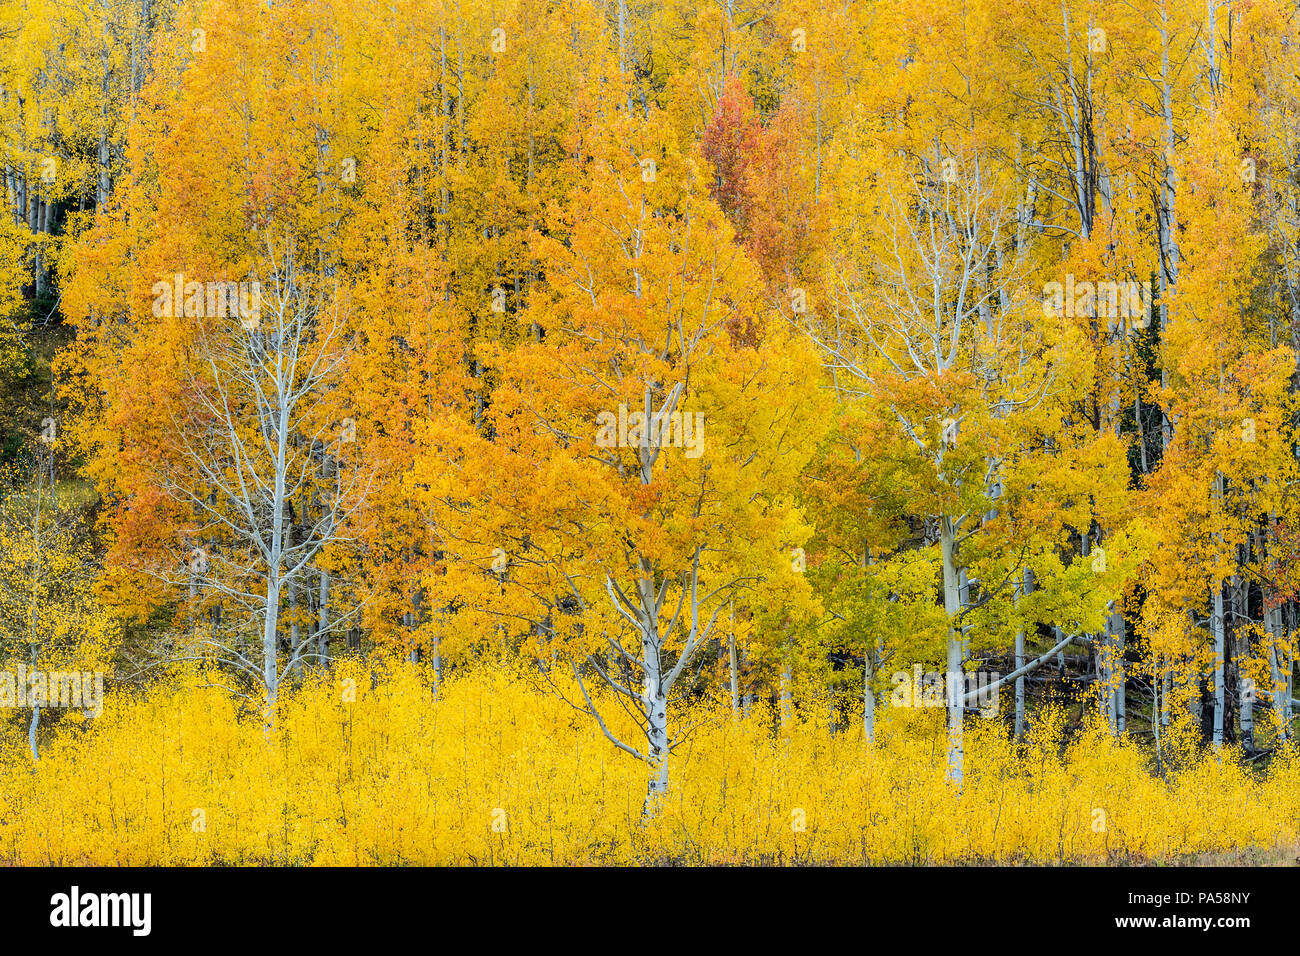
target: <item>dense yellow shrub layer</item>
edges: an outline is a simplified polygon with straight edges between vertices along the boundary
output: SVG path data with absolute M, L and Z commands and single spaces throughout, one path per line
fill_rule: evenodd
M 0 864 L 406 863 L 531 864 L 670 862 L 1093 862 L 1185 859 L 1195 854 L 1293 845 L 1300 802 L 1300 762 L 1284 754 L 1264 773 L 1251 772 L 1229 757 L 1186 756 L 1166 783 L 1153 775 L 1144 750 L 1090 731 L 1064 747 L 1049 720 L 1018 750 L 996 722 L 969 721 L 966 784 L 960 796 L 943 780 L 943 732 L 937 712 L 885 712 L 875 746 L 864 746 L 861 729 L 833 734 L 815 719 L 797 716 L 782 733 L 766 711 L 741 721 L 703 704 L 676 719 L 700 721 L 695 734 L 674 754 L 669 795 L 653 823 L 639 824 L 646 779 L 642 766 L 607 743 L 591 722 L 562 701 L 498 670 L 480 670 L 448 680 L 435 700 L 418 669 L 402 668 L 373 685 L 370 671 L 344 670 L 283 701 L 274 733 L 220 690 L 193 686 L 161 687 L 142 699 L 110 698 L 99 721 L 66 725 L 35 766 L 17 739 L 6 740 L 0 753 Z M 339 690 L 349 675 L 358 683 L 354 703 Z

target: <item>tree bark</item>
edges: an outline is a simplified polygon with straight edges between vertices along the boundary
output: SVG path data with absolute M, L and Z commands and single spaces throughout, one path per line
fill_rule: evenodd
M 960 789 L 962 783 L 964 756 L 964 702 L 958 688 L 964 687 L 961 631 L 957 623 L 960 610 L 960 574 L 956 562 L 954 535 L 951 518 L 944 516 L 940 520 L 940 535 L 943 571 L 945 610 L 948 620 L 947 649 L 948 724 L 947 779 Z
M 1015 689 L 1016 698 L 1014 734 L 1016 739 L 1023 739 L 1025 728 L 1026 681 L 1023 675 L 1016 678 Z M 1023 667 L 1025 662 L 1025 633 L 1023 627 L 1018 627 L 1015 644 L 1015 667 L 1018 672 Z M 1017 600 L 1032 593 L 1034 588 L 1034 577 L 1031 569 L 1025 567 L 1021 584 L 1017 584 L 1016 595 Z
M 319 572 L 319 586 L 318 609 L 315 650 L 317 663 L 322 666 L 328 666 L 329 662 L 328 643 L 328 631 L 330 623 L 329 614 L 330 573 L 322 568 Z
M 1212 740 L 1215 747 L 1220 747 L 1224 741 L 1225 685 L 1225 646 L 1223 589 L 1222 582 L 1216 582 L 1213 595 L 1213 606 L 1212 627 L 1214 646 L 1214 710 Z
M 731 625 L 728 636 L 728 650 L 730 681 L 730 696 L 733 716 L 738 717 L 740 712 L 739 703 L 738 670 L 737 650 L 735 638 L 734 623 L 734 602 L 730 611 Z

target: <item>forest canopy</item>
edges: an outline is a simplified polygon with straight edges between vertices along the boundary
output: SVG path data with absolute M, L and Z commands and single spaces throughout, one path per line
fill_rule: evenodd
M 292 739 L 306 765 L 339 741 L 308 738 L 332 707 L 378 701 L 407 730 L 489 693 L 518 725 L 472 731 L 542 748 L 551 731 L 614 766 L 643 823 L 701 802 L 734 734 L 756 766 L 793 733 L 811 768 L 826 757 L 810 737 L 941 793 L 982 792 L 994 764 L 1028 775 L 1032 746 L 1076 772 L 1176 788 L 1196 766 L 1230 789 L 1272 773 L 1249 844 L 1285 841 L 1269 823 L 1290 798 L 1300 572 L 1297 478 L 1300 342 L 1300 16 L 1289 1 L 1025 0 L 930 9 L 910 2 L 540 0 L 345 2 L 0 0 L 0 142 L 7 213 L 0 226 L 0 666 L 22 675 L 0 706 L 6 776 L 128 735 L 127 712 L 144 738 L 173 706 L 220 716 L 242 759 L 277 736 Z M 913 859 L 1040 857 L 1052 843 L 1028 810 L 1018 845 L 930 830 Z M 75 675 L 108 677 L 102 718 L 50 696 Z M 281 762 L 277 787 L 319 788 L 322 778 Z M 734 859 L 769 859 L 766 837 L 746 831 Z M 1123 852 L 1159 856 L 1169 848 L 1145 830 Z M 311 859 L 310 842 L 289 840 L 271 856 Z M 912 852 L 883 842 L 864 854 L 887 862 Z M 393 748 L 450 746 L 454 717 L 436 738 Z M 369 713 L 365 739 L 387 740 L 385 718 Z M 1080 804 L 1079 832 L 1097 832 L 1093 804 Z M 1199 822 L 1207 852 L 1225 827 Z

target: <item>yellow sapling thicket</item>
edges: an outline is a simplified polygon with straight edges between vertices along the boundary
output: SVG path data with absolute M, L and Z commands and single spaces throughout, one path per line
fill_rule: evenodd
M 1065 742 L 1063 711 L 1046 708 L 1023 744 L 1015 744 L 1000 721 L 972 721 L 967 729 L 967 770 L 961 791 L 945 780 L 943 713 L 886 708 L 877 718 L 875 742 L 865 742 L 860 721 L 832 731 L 825 707 L 798 708 L 783 727 L 774 707 L 758 706 L 744 719 L 713 703 L 682 707 L 678 719 L 697 728 L 670 757 L 669 789 L 652 819 L 642 818 L 647 778 L 645 765 L 614 748 L 582 713 L 508 669 L 483 666 L 459 672 L 434 689 L 431 670 L 405 663 L 380 672 L 352 663 L 285 696 L 269 730 L 260 713 L 200 679 L 160 685 L 144 695 L 109 694 L 100 719 L 64 722 L 44 745 L 36 763 L 12 731 L 0 752 L 0 863 L 27 864 L 747 864 L 767 863 L 926 864 L 953 862 L 1075 863 L 1192 861 L 1224 854 L 1263 860 L 1298 842 L 1300 763 L 1285 751 L 1264 771 L 1245 766 L 1228 751 L 1167 753 L 1163 780 L 1148 749 L 1088 726 Z

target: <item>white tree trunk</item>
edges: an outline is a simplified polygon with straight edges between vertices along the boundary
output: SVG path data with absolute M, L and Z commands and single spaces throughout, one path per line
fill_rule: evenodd
M 1287 677 L 1289 662 L 1283 642 L 1284 636 L 1283 631 L 1282 608 L 1278 606 L 1265 613 L 1265 623 L 1269 636 L 1269 658 L 1271 685 L 1271 697 L 1274 714 L 1279 726 L 1278 732 L 1282 740 L 1288 739 L 1290 735 L 1290 689 Z
M 1124 667 L 1124 656 L 1127 636 L 1125 620 L 1122 611 L 1116 610 L 1113 619 L 1114 623 L 1113 638 L 1114 666 L 1116 670 L 1116 685 L 1114 689 L 1114 695 L 1117 733 L 1121 734 L 1125 733 L 1127 716 L 1126 685 L 1127 676 Z
M 1124 731 L 1124 716 L 1123 687 L 1125 679 L 1122 660 L 1124 636 L 1124 625 L 1122 613 L 1114 607 L 1113 603 L 1107 614 L 1105 640 L 1100 659 L 1104 661 L 1104 674 L 1106 682 L 1105 703 L 1105 710 L 1111 735 L 1116 736 Z
M 329 662 L 328 649 L 330 575 L 327 570 L 322 569 L 319 573 L 319 594 L 315 652 L 318 665 L 327 666 Z
M 667 718 L 667 699 L 661 690 L 653 690 L 646 698 L 648 725 L 650 778 L 648 785 L 646 808 L 647 815 L 653 815 L 658 809 L 660 799 L 667 792 L 669 770 L 668 761 L 669 740 Z
M 864 659 L 864 736 L 866 741 L 874 743 L 874 739 L 876 708 L 876 700 L 872 688 L 872 683 L 874 676 L 874 663 L 869 652 Z
M 1222 582 L 1216 582 L 1213 595 L 1212 627 L 1214 647 L 1214 696 L 1213 743 L 1216 748 L 1223 744 L 1224 734 L 1225 688 L 1225 642 L 1223 589 Z
M 280 583 L 276 575 L 268 576 L 265 596 L 263 642 L 263 676 L 266 698 L 265 721 L 268 732 L 274 722 L 274 712 L 278 698 L 279 675 L 278 662 L 278 629 L 280 594 Z
M 728 655 L 731 705 L 733 716 L 738 717 L 740 712 L 739 703 L 738 668 L 737 650 L 735 638 L 734 619 L 734 601 L 730 610 L 730 627 L 728 637 Z
M 642 815 L 651 816 L 657 812 L 660 800 L 667 789 L 669 740 L 667 717 L 667 701 L 660 664 L 658 623 L 655 615 L 646 613 L 643 617 L 642 640 L 642 662 L 644 669 L 643 711 L 647 727 L 647 758 L 649 777 L 646 799 Z M 639 582 L 644 607 L 654 608 L 653 578 Z
M 1026 678 L 1022 675 L 1015 681 L 1015 717 L 1014 734 L 1017 739 L 1023 739 L 1025 728 Z M 1022 627 L 1017 629 L 1015 644 L 1015 670 L 1023 668 L 1025 661 L 1025 633 Z M 1022 583 L 1017 585 L 1016 592 L 1017 600 L 1032 593 L 1034 588 L 1034 577 L 1031 569 L 1025 568 Z
M 37 731 L 41 707 L 37 706 L 33 706 L 31 720 L 29 725 L 28 738 L 30 751 L 34 761 L 39 761 L 39 757 L 37 739 Z
M 940 534 L 943 570 L 945 608 L 948 620 L 947 647 L 947 697 L 948 723 L 947 778 L 961 788 L 964 758 L 963 746 L 964 714 L 964 700 L 959 688 L 964 690 L 961 629 L 956 625 L 960 609 L 960 574 L 956 564 L 954 536 L 951 519 L 944 515 L 940 520 Z
M 1242 578 L 1234 574 L 1230 596 L 1230 609 L 1233 614 L 1233 651 L 1235 663 L 1236 685 L 1239 704 L 1239 719 L 1241 734 L 1241 744 L 1247 753 L 1254 753 L 1254 702 L 1255 688 L 1242 674 L 1242 664 L 1249 656 L 1249 638 L 1240 630 L 1240 623 L 1245 617 L 1247 596 Z

